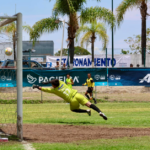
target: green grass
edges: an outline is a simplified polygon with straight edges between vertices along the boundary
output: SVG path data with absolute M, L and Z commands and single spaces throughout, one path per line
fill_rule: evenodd
M 34 143 L 33 145 L 36 150 L 149 150 L 150 148 L 150 137 L 135 137 L 133 138 L 128 138 L 112 139 L 108 139 L 94 140 L 84 141 L 76 143 L 62 143 L 46 144 Z
M 8 142 L 5 142 L 7 143 L 2 142 L 1 144 L 0 142 L 0 150 L 24 150 L 23 145 L 19 144 L 18 142 L 18 144 L 11 142 L 12 143 Z
M 24 123 L 40 123 L 61 124 L 66 124 L 87 125 L 100 125 L 104 126 L 123 127 L 149 127 L 150 113 L 150 103 L 138 103 L 129 102 L 125 103 L 102 103 L 97 105 L 108 117 L 108 121 L 106 121 L 99 117 L 99 116 L 96 112 L 92 110 L 92 116 L 90 117 L 86 114 L 82 114 L 74 113 L 70 111 L 69 104 L 64 103 L 46 104 L 24 104 L 23 107 L 24 111 L 23 109 L 24 114 L 23 115 Z M 84 105 L 83 109 L 87 109 Z
M 85 125 L 96 125 L 108 127 L 149 127 L 150 113 L 150 103 L 144 102 L 139 103 L 133 102 L 106 102 L 104 103 L 100 103 L 96 105 L 109 117 L 107 121 L 103 120 L 96 112 L 92 110 L 92 116 L 90 117 L 86 114 L 82 114 L 74 113 L 70 111 L 69 104 L 63 103 L 58 103 L 28 104 L 23 104 L 23 122 L 28 124 L 32 123 L 49 124 L 62 124 Z M 150 150 L 150 137 L 146 136 L 144 137 L 133 137 L 129 138 L 109 139 L 90 140 L 71 143 L 55 143 L 51 144 L 49 143 L 45 144 L 39 143 L 34 143 L 32 146 L 38 150 Z M 1 113 L 0 114 L 1 123 L 12 123 L 12 118 L 15 114 L 16 104 L 1 104 L 0 109 Z M 16 137 L 11 137 L 8 143 L 0 144 L 0 150 L 23 150 L 23 146 L 16 143 Z M 88 108 L 82 106 L 83 110 Z M 13 121 L 15 121 L 15 118 L 13 118 Z M 2 121 L 5 120 L 5 122 Z
M 92 116 L 90 117 L 86 114 L 80 114 L 71 112 L 70 109 L 69 104 L 64 103 L 38 104 L 24 104 L 23 107 L 23 122 L 26 123 L 40 123 L 61 124 L 65 124 L 86 125 L 97 125 L 119 127 L 149 127 L 150 113 L 150 103 L 144 102 L 140 103 L 130 102 L 117 103 L 117 102 L 112 103 L 108 102 L 109 103 L 101 103 L 96 105 L 108 116 L 108 121 L 103 120 L 96 112 L 92 110 Z M 16 121 L 16 113 L 15 115 L 16 105 L 14 104 L 2 104 L 4 105 L 0 105 L 0 115 L 1 123 L 12 123 Z M 83 109 L 87 109 L 84 105 Z

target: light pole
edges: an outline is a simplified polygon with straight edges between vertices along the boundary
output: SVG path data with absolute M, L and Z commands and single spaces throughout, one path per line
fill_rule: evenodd
M 114 34 L 113 25 L 113 21 L 112 23 L 112 67 L 114 67 Z M 112 15 L 113 13 L 113 0 L 112 1 Z
M 63 47 L 64 35 L 65 21 L 66 20 L 60 21 L 61 20 L 56 20 L 55 23 L 57 23 L 62 22 L 63 24 L 63 29 L 62 42 L 60 55 L 59 68 L 59 70 L 61 70 L 61 66 L 62 56 Z

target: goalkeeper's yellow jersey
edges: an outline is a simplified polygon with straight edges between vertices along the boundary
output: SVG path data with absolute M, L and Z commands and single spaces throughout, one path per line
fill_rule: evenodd
M 87 78 L 86 82 L 83 84 L 86 85 L 89 87 L 94 87 L 94 82 L 92 78 L 88 79 L 90 78 Z
M 56 88 L 43 88 L 42 86 L 41 90 L 48 93 L 52 93 L 57 95 L 58 96 L 62 98 L 67 102 L 70 103 L 73 97 L 77 92 L 77 90 L 72 89 L 62 81 L 59 80 L 59 84 L 60 83 L 58 87 Z

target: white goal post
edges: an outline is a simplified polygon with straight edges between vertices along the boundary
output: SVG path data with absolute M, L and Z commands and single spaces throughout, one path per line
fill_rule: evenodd
M 22 15 L 23 14 L 19 13 L 13 16 L 0 16 L 0 19 L 2 19 L 0 22 L 0 27 L 1 27 L 13 22 L 14 21 L 16 21 L 17 33 L 16 37 L 18 38 L 16 38 L 17 44 L 17 71 L 16 69 L 17 73 L 17 135 L 19 139 L 19 141 L 22 141 L 23 139 L 23 134 L 22 119 L 23 115 L 22 102 Z

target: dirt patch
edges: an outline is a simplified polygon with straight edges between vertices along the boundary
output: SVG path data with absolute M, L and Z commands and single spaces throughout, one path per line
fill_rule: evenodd
M 31 125 L 24 125 L 23 128 L 23 132 L 24 140 L 28 141 L 29 142 L 48 142 L 52 143 L 57 142 L 66 142 L 64 143 L 70 142 L 84 140 L 104 139 L 111 139 L 125 137 L 145 136 L 150 136 L 150 128 L 109 128 L 97 126 L 84 126 L 64 125 L 43 125 L 39 124 L 33 125 L 35 124 Z M 10 129 L 9 131 L 7 126 L 7 131 L 4 127 L 3 129 L 6 133 L 8 130 L 10 135 L 11 134 L 11 130 Z

